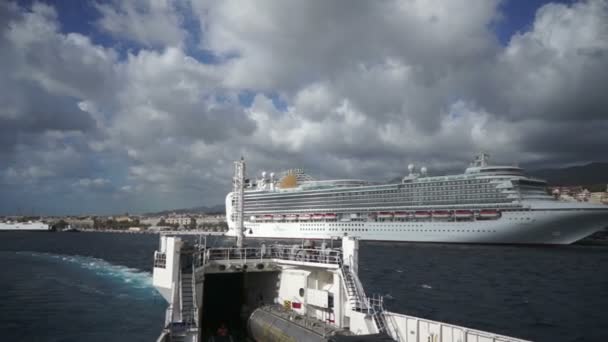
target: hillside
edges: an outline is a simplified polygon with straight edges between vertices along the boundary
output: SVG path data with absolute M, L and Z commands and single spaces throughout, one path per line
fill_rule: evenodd
M 604 190 L 608 181 L 608 163 L 602 162 L 595 162 L 584 165 L 553 169 L 543 169 L 529 172 L 530 175 L 547 180 L 550 185 L 572 186 L 573 185 L 592 185 L 603 186 Z
M 162 216 L 172 214 L 220 214 L 225 215 L 225 207 L 222 203 L 222 205 L 217 205 L 206 207 L 208 206 L 202 206 L 190 208 L 176 209 L 165 210 L 157 212 L 145 213 L 144 216 Z

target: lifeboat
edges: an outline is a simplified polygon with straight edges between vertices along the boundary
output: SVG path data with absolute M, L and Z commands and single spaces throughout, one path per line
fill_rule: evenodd
M 443 210 L 433 211 L 432 216 L 434 218 L 444 218 L 442 219 L 448 218 L 451 216 L 449 211 L 447 211 Z
M 310 214 L 303 214 L 299 215 L 299 220 L 302 221 L 306 221 L 310 220 L 311 216 Z
M 284 215 L 274 215 L 273 218 L 274 221 L 280 221 L 284 219 Z
M 328 219 L 336 219 L 337 215 L 334 213 L 327 213 L 329 214 L 325 214 L 325 218 Z
M 297 219 L 298 217 L 298 215 L 294 214 L 289 214 L 291 215 L 287 215 L 286 218 L 289 221 L 293 221 Z
M 379 212 L 377 216 L 377 218 L 385 219 L 394 217 L 392 212 Z
M 406 212 L 395 212 L 394 215 L 395 218 L 406 218 L 408 217 L 408 213 Z
M 312 217 L 312 219 L 319 220 L 324 219 L 325 215 L 323 214 L 313 214 Z
M 500 212 L 498 210 L 494 209 L 482 209 L 484 210 L 480 210 L 479 215 L 480 218 L 486 218 L 490 219 L 497 218 L 500 216 Z
M 414 217 L 419 219 L 424 218 L 428 218 L 432 215 L 429 212 L 425 211 L 417 211 L 414 213 Z
M 261 218 L 264 220 L 272 220 L 273 218 L 273 216 L 271 215 L 265 215 Z
M 457 218 L 470 218 L 473 216 L 473 212 L 470 210 L 457 210 L 454 212 L 454 216 Z

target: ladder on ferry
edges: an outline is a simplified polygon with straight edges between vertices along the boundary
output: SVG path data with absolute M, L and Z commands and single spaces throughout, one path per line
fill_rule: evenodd
M 182 271 L 181 278 L 181 298 L 182 320 L 185 324 L 193 325 L 196 324 L 196 310 L 194 294 L 194 289 L 193 274 L 186 271 Z
M 347 293 L 351 307 L 355 311 L 363 311 L 363 298 L 358 292 L 353 275 L 348 265 L 343 265 L 342 268 L 343 277 L 346 287 Z
M 357 286 L 357 280 L 355 276 L 348 265 L 342 265 L 342 273 L 351 307 L 355 311 L 361 312 L 366 311 L 371 315 L 379 331 L 383 333 L 388 333 L 387 324 L 383 312 L 382 298 L 367 298 L 362 289 Z

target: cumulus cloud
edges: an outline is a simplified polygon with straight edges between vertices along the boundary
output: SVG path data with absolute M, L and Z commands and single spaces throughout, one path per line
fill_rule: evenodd
M 31 8 L 20 8 L 15 3 L 0 3 L 0 12 L 5 24 L 0 29 L 0 58 L 0 156 L 4 162 L 0 166 L 0 171 L 3 188 L 3 201 L 10 201 L 4 207 L 10 210 L 42 197 L 33 194 L 55 195 L 73 177 L 94 172 L 93 157 L 88 154 L 87 142 L 95 140 L 100 135 L 100 129 L 94 117 L 79 108 L 78 101 L 85 98 L 102 102 L 107 100 L 114 83 L 112 76 L 116 55 L 113 51 L 92 44 L 89 38 L 77 33 L 64 34 L 60 32 L 57 12 L 53 7 L 38 3 L 33 4 Z
M 75 181 L 74 186 L 86 189 L 100 189 L 108 187 L 111 183 L 111 181 L 107 179 L 103 178 L 96 178 L 92 179 L 88 178 L 81 178 L 76 183 Z
M 106 75 L 111 75 L 115 56 L 112 51 L 92 45 L 88 38 L 76 33 L 65 35 L 58 32 L 57 14 L 52 7 L 41 4 L 34 4 L 30 11 L 19 12 L 14 4 L 9 3 L 4 6 L 3 12 L 12 14 L 0 37 L 0 43 L 3 47 L 0 53 L 3 62 L 0 66 L 0 102 L 2 106 L 0 113 L 2 150 L 13 149 L 19 141 L 20 136 L 30 134 L 33 140 L 46 131 L 76 131 L 87 132 L 95 129 L 95 122 L 92 117 L 78 108 L 73 101 L 78 98 L 107 99 L 112 80 Z
M 57 196 L 82 211 L 147 210 L 221 203 L 230 186 L 231 161 L 243 155 L 248 159 L 250 172 L 300 166 L 319 178 L 346 177 L 386 180 L 402 174 L 409 162 L 428 165 L 432 172 L 461 169 L 474 151 L 488 150 L 501 162 L 561 164 L 598 159 L 607 146 L 604 86 L 608 80 L 608 6 L 605 0 L 580 1 L 569 5 L 549 3 L 539 8 L 529 30 L 521 30 L 502 46 L 491 28 L 502 18 L 500 1 L 400 1 L 264 2 L 136 0 L 93 4 L 99 15 L 94 27 L 117 40 L 102 47 L 91 33 L 64 32 L 56 8 L 38 3 L 26 8 L 10 2 L 0 5 L 1 36 L 0 63 L 0 155 L 8 163 L 0 167 L 1 180 L 12 189 L 11 197 L 27 203 L 29 196 L 17 194 L 26 184 L 49 198 Z M 114 43 L 127 44 L 127 52 L 117 53 Z M 40 207 L 61 211 L 41 200 Z M 200 56 L 213 54 L 212 63 Z
M 118 38 L 132 41 L 147 47 L 177 46 L 182 44 L 187 34 L 181 27 L 182 20 L 177 9 L 177 1 L 163 0 L 116 0 L 108 3 L 96 3 L 96 7 L 102 16 L 96 24 L 103 30 Z
M 494 39 L 485 28 L 494 18 L 498 1 L 453 1 L 448 3 L 441 1 L 387 1 L 377 2 L 355 1 L 313 2 L 300 3 L 277 1 L 269 1 L 253 4 L 243 4 L 237 1 L 198 2 L 194 7 L 202 17 L 201 22 L 204 26 L 203 45 L 219 53 L 238 56 L 232 60 L 233 67 L 225 82 L 229 84 L 248 87 L 267 87 L 271 89 L 297 87 L 354 66 L 381 63 L 393 56 L 407 59 L 409 65 L 433 65 L 440 72 L 452 64 L 465 63 L 472 56 L 483 54 L 492 46 Z
M 255 128 L 253 122 L 245 116 L 243 110 L 230 95 L 217 85 L 220 78 L 217 68 L 204 65 L 184 54 L 182 50 L 175 48 L 169 48 L 161 53 L 143 51 L 136 55 L 130 55 L 122 70 L 129 81 L 125 86 L 118 98 L 120 109 L 115 121 L 115 131 L 135 143 L 142 142 L 146 144 L 151 138 L 158 140 L 168 139 L 203 140 L 210 143 L 226 140 L 235 135 L 247 134 Z
M 203 44 L 211 49 L 233 57 L 227 62 L 231 70 L 224 81 L 227 86 L 252 88 L 262 91 L 271 90 L 281 92 L 291 106 L 285 116 L 253 111 L 265 124 L 267 143 L 277 142 L 292 152 L 306 153 L 306 149 L 317 148 L 319 152 L 351 160 L 374 159 L 378 164 L 399 154 L 415 159 L 436 159 L 437 163 L 453 163 L 476 150 L 493 150 L 503 160 L 522 162 L 545 158 L 573 158 L 567 152 L 549 148 L 556 139 L 575 147 L 582 138 L 572 138 L 572 129 L 584 128 L 585 141 L 594 147 L 578 156 L 593 160 L 596 151 L 606 146 L 606 140 L 600 137 L 605 124 L 605 96 L 601 95 L 608 68 L 605 54 L 607 13 L 605 1 L 589 1 L 566 5 L 548 4 L 540 8 L 530 31 L 516 34 L 505 47 L 499 45 L 489 27 L 500 15 L 497 2 L 482 2 L 473 7 L 468 1 L 444 3 L 408 1 L 370 2 L 349 2 L 350 7 L 334 3 L 295 4 L 269 0 L 250 9 L 229 1 L 207 3 L 198 7 L 207 29 Z

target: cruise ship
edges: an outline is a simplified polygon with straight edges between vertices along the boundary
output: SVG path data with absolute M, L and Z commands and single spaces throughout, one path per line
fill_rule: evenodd
M 547 192 L 545 181 L 527 176 L 521 167 L 491 165 L 487 154 L 481 153 L 461 175 L 429 176 L 425 167 L 418 169 L 413 165 L 408 166 L 409 174 L 396 184 L 377 184 L 357 179 L 315 180 L 300 169 L 289 170 L 278 175 L 262 173 L 261 177 L 245 184 L 243 203 L 236 203 L 231 191 L 226 198 L 226 215 L 229 228 L 228 235 L 236 236 L 234 206 L 242 205 L 246 237 L 267 238 L 327 239 L 346 236 L 351 236 L 364 240 L 457 243 L 510 244 L 570 244 L 608 227 L 608 205 L 559 201 Z

